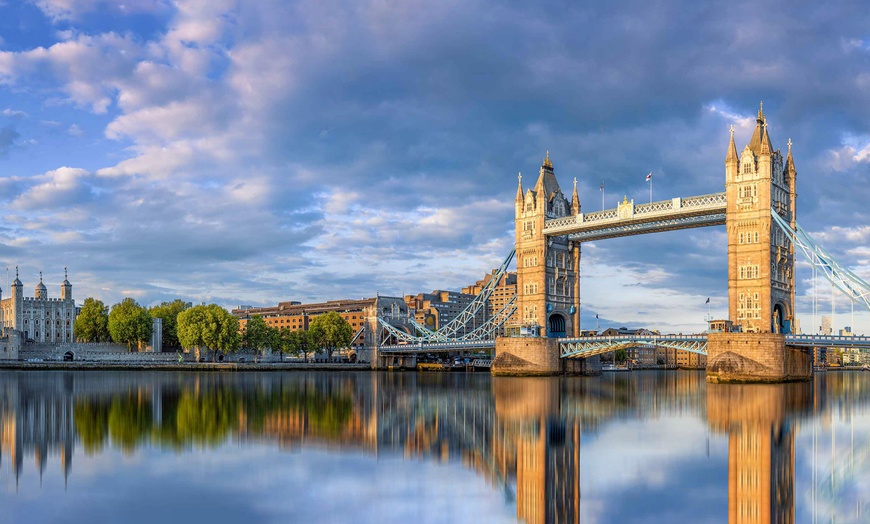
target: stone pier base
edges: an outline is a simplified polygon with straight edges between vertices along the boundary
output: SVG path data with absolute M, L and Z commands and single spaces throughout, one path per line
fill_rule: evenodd
M 811 380 L 812 376 L 812 355 L 800 349 L 786 346 L 784 335 L 768 333 L 709 333 L 707 347 L 708 354 L 706 376 L 707 382 L 720 383 L 770 383 Z
M 558 339 L 538 337 L 499 337 L 496 341 L 496 356 L 492 363 L 491 373 L 496 376 L 540 376 L 557 375 L 565 373 L 574 375 L 581 374 L 596 374 L 601 372 L 600 358 L 596 356 L 586 359 L 560 359 Z

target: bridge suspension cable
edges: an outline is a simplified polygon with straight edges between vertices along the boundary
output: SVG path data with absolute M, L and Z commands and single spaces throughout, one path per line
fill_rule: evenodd
M 794 230 L 777 212 L 772 210 L 771 214 L 775 222 L 810 261 L 814 268 L 820 268 L 828 281 L 854 302 L 863 302 L 870 310 L 870 285 L 850 270 L 842 266 L 802 228 L 796 222 Z
M 475 320 L 506 273 L 517 251 L 513 248 L 501 264 L 493 273 L 490 279 L 468 306 L 462 311 L 450 322 L 437 331 L 428 328 L 409 316 L 400 320 L 414 328 L 415 334 L 408 333 L 390 323 L 388 319 L 378 316 L 378 324 L 384 331 L 387 337 L 392 336 L 402 342 L 417 344 L 423 343 L 466 342 L 494 339 L 497 331 L 508 321 L 516 310 L 516 295 L 510 298 L 506 304 L 488 320 L 479 326 L 469 330 L 468 326 Z

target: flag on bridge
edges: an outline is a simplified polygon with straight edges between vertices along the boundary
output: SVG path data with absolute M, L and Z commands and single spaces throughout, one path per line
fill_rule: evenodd
M 708 304 L 710 303 L 710 298 L 708 297 L 705 303 Z
M 652 180 L 652 173 L 650 172 L 646 177 L 646 179 L 645 180 L 649 182 L 650 181 Z
M 604 182 L 602 182 L 600 186 L 600 191 L 603 191 L 604 189 Z

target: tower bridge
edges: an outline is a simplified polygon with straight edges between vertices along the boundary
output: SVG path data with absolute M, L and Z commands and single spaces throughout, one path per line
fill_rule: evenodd
M 473 334 L 451 325 L 447 332 L 433 331 L 418 325 L 400 331 L 383 320 L 377 327 L 391 338 L 374 351 L 384 354 L 496 346 L 493 374 L 542 374 L 595 372 L 596 355 L 630 345 L 654 345 L 708 354 L 707 375 L 709 381 L 774 381 L 810 379 L 812 371 L 812 347 L 849 345 L 870 348 L 870 340 L 853 337 L 849 343 L 834 337 L 799 337 L 792 334 L 795 306 L 795 246 L 822 270 L 826 277 L 853 301 L 862 301 L 870 308 L 870 285 L 834 261 L 796 222 L 796 171 L 790 139 L 786 155 L 773 147 L 765 116 L 759 107 L 755 128 L 748 144 L 738 153 L 732 126 L 725 161 L 725 191 L 640 204 L 626 198 L 613 209 L 583 213 L 575 179 L 571 196 L 563 194 L 547 153 L 534 186 L 525 188 L 520 174 L 515 199 L 515 249 L 498 270 L 504 272 L 515 253 L 517 272 L 517 297 L 485 325 L 476 327 Z M 726 227 L 728 266 L 728 317 L 735 329 L 731 332 L 637 340 L 580 336 L 580 263 L 582 243 L 618 237 L 721 225 Z M 495 332 L 504 325 L 520 336 L 494 338 Z M 488 295 L 485 289 L 469 309 L 480 308 Z

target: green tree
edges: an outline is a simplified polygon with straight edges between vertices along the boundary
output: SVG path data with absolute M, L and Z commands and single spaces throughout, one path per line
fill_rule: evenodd
M 309 354 L 314 352 L 317 347 L 316 343 L 310 331 L 293 331 L 288 328 L 283 328 L 280 330 L 282 342 L 281 348 L 283 352 L 296 357 L 302 356 L 307 363 Z
M 74 335 L 78 341 L 91 343 L 94 342 L 105 342 L 109 340 L 110 336 L 108 327 L 109 311 L 102 301 L 90 297 L 85 299 L 84 303 L 80 312 L 76 319 L 74 327 Z
M 150 307 L 149 312 L 153 318 L 161 318 L 162 324 L 162 344 L 164 348 L 173 349 L 180 347 L 177 334 L 177 318 L 179 313 L 191 307 L 191 303 L 177 299 L 171 302 L 164 302 L 157 306 Z
M 311 323 L 309 330 L 318 348 L 322 348 L 326 351 L 328 359 L 331 361 L 333 352 L 337 349 L 348 346 L 353 338 L 353 330 L 350 324 L 340 315 L 333 310 L 325 314 L 317 316 Z
M 241 341 L 238 319 L 221 307 L 215 304 L 206 306 L 202 305 L 192 307 L 181 312 L 178 316 L 177 330 L 179 342 L 184 349 L 203 348 L 208 348 L 215 351 L 214 359 L 217 352 L 228 353 L 237 350 Z
M 134 299 L 129 297 L 111 307 L 108 320 L 108 328 L 112 338 L 117 343 L 126 343 L 129 351 L 132 343 L 137 343 L 147 342 L 150 338 L 152 330 L 152 318 L 146 309 L 138 304 Z
M 258 353 L 268 348 L 275 349 L 273 345 L 276 338 L 274 335 L 278 330 L 267 325 L 261 316 L 255 315 L 247 321 L 244 332 L 242 336 L 242 346 L 246 348 L 256 350 Z
M 624 362 L 627 358 L 627 353 L 625 349 L 618 349 L 615 353 L 614 357 L 616 362 L 620 362 L 620 363 Z

